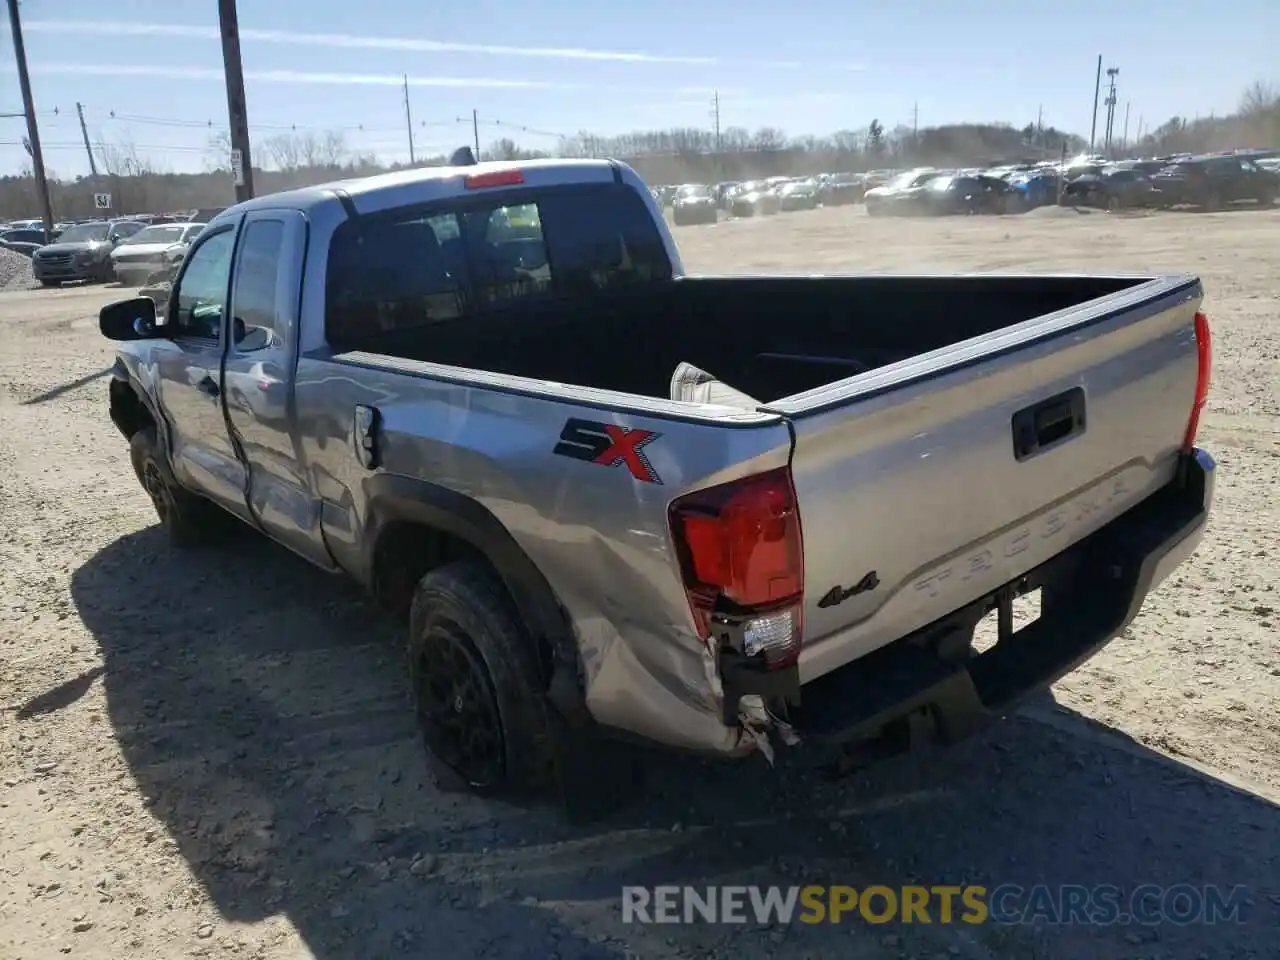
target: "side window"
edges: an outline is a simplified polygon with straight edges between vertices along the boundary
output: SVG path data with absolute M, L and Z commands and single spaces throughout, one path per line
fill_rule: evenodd
M 326 275 L 326 335 L 331 344 L 351 343 L 381 333 L 409 330 L 462 316 L 465 254 L 458 218 L 452 213 L 424 218 L 417 212 L 395 217 L 372 217 L 346 221 L 336 230 L 330 244 Z
M 241 352 L 259 350 L 277 343 L 275 333 L 277 320 L 276 309 L 281 253 L 285 224 L 279 220 L 254 220 L 246 226 L 236 265 L 232 304 L 234 312 L 232 327 L 236 349 Z
M 479 306 L 488 306 L 515 299 L 522 299 L 551 292 L 552 279 L 539 204 L 527 203 L 464 213 L 467 258 L 474 296 Z
M 115 225 L 111 230 L 108 238 L 110 242 L 118 242 L 123 239 L 130 237 L 142 229 L 144 225 L 140 222 L 126 221 Z
M 1254 162 L 1250 160 L 1242 159 L 1239 162 L 1242 169 L 1246 172 L 1251 174 L 1259 172 L 1259 169 Z
M 180 280 L 176 296 L 176 313 L 172 321 L 178 329 L 178 335 L 219 340 L 229 281 L 234 235 L 234 231 L 227 230 L 211 236 L 188 254 L 188 263 Z
M 669 279 L 672 273 L 671 264 L 660 235 L 644 202 L 628 188 L 610 187 L 550 195 L 540 203 L 546 218 L 551 260 L 559 287 L 567 292 L 582 292 L 611 288 L 623 285 Z

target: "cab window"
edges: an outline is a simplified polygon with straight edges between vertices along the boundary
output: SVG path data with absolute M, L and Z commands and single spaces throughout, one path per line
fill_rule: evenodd
M 261 219 L 252 221 L 245 228 L 235 272 L 233 306 L 234 311 L 233 328 L 236 350 L 241 353 L 263 349 L 276 343 L 277 305 L 281 252 L 285 230 L 282 220 Z
M 187 259 L 187 263 L 180 279 L 176 299 L 176 312 L 172 320 L 178 330 L 178 335 L 219 341 L 227 295 L 234 244 L 234 232 L 228 229 L 210 236 L 192 250 Z

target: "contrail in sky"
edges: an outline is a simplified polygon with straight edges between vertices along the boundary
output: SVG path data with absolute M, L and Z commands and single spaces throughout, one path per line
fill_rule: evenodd
M 657 88 L 640 86 L 582 84 L 548 81 L 480 77 L 416 76 L 411 74 L 406 77 L 409 87 L 421 87 L 550 90 L 584 89 L 671 95 L 710 95 L 714 92 L 712 87 Z M 31 72 L 39 74 L 152 77 L 165 79 L 210 80 L 223 81 L 223 68 L 180 67 L 148 64 L 99 64 L 72 62 L 68 63 L 36 63 Z M 245 70 L 244 75 L 247 80 L 266 82 L 321 85 L 376 86 L 400 86 L 407 81 L 402 74 L 377 74 L 297 71 L 293 70 Z
M 499 56 L 585 61 L 652 64 L 727 65 L 733 64 L 790 69 L 803 67 L 848 70 L 859 70 L 862 66 L 851 63 L 809 62 L 782 60 L 728 60 L 706 56 L 686 56 L 566 47 L 530 47 L 445 41 L 411 38 L 381 37 L 241 28 L 240 35 L 242 41 L 293 45 L 435 53 L 464 53 Z M 153 36 L 208 40 L 221 40 L 220 30 L 213 26 L 86 21 L 40 20 L 25 21 L 23 30 L 29 33 L 84 34 L 99 36 Z

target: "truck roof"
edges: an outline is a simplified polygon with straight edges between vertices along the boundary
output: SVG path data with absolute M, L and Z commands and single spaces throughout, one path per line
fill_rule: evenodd
M 227 208 L 219 217 L 261 209 L 294 209 L 304 211 L 333 203 L 343 196 L 350 198 L 360 213 L 412 203 L 463 194 L 463 177 L 517 170 L 524 174 L 526 183 L 532 186 L 550 186 L 567 183 L 606 182 L 615 177 L 618 166 L 614 161 L 595 159 L 540 159 L 515 161 L 490 161 L 462 166 L 419 167 L 365 177 L 340 180 L 261 196 Z

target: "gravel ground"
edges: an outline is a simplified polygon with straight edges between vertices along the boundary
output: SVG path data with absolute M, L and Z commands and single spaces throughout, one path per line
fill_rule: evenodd
M 30 289 L 38 286 L 31 272 L 31 259 L 21 254 L 4 248 L 0 248 L 0 292 L 15 291 Z
M 725 766 L 655 755 L 647 801 L 601 825 L 573 830 L 553 811 L 437 794 L 425 776 L 393 634 L 355 591 L 248 534 L 222 550 L 179 555 L 165 545 L 106 412 L 105 383 L 112 350 L 96 333 L 95 309 L 121 293 L 100 287 L 0 294 L 0 958 L 237 956 L 269 958 L 758 958 L 1090 960 L 1275 957 L 1280 937 L 1280 643 L 1277 639 L 1280 507 L 1280 286 L 1274 271 L 1280 212 L 892 221 L 840 209 L 677 230 L 689 269 L 710 272 L 935 270 L 1196 271 L 1204 278 L 1215 335 L 1214 389 L 1201 436 L 1222 462 L 1213 526 L 1199 554 L 1153 596 L 1130 631 L 1018 717 L 953 749 L 895 761 L 838 782 L 757 761 Z M 882 883 L 1216 884 L 1248 887 L 1243 923 L 1222 925 L 1019 925 L 627 926 L 618 916 L 621 884 Z

